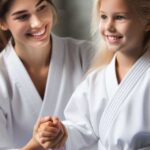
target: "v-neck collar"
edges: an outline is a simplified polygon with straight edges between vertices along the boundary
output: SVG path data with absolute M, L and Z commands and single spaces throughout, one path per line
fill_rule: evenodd
M 113 94 L 113 95 L 109 101 L 104 111 L 100 121 L 100 130 L 102 131 L 101 134 L 101 139 L 103 139 L 103 143 L 104 142 L 115 120 L 115 119 L 118 115 L 125 101 L 129 100 L 133 100 L 127 98 L 134 90 L 137 84 L 142 81 L 146 71 L 149 69 L 150 65 L 150 51 L 147 51 L 144 55 L 139 58 L 132 67 L 127 74 Z M 109 84 L 105 86 L 108 86 L 112 83 L 106 83 Z M 108 90 L 107 92 L 109 92 Z M 113 89 L 112 90 L 113 92 Z
M 149 63 L 149 58 L 150 52 L 148 51 L 146 52 L 145 52 L 143 56 L 140 57 L 130 69 L 125 76 L 123 80 L 119 83 L 118 82 L 117 76 L 116 73 L 116 64 L 115 66 L 116 60 L 116 56 L 115 54 L 111 62 L 106 69 L 105 73 L 106 83 L 107 94 L 109 99 L 111 99 L 116 92 L 118 88 L 122 87 L 129 79 L 137 73 L 139 73 L 136 71 L 140 71 L 140 70 L 143 66 L 143 64 Z
M 65 45 L 62 39 L 52 34 L 52 46 L 53 48 L 51 60 L 51 65 L 49 70 L 48 83 L 47 87 L 46 88 L 43 104 L 41 109 L 40 116 L 43 116 L 51 114 L 52 115 L 54 114 L 58 95 L 58 91 L 60 87 L 61 78 L 63 73 L 64 56 L 65 54 Z
M 43 101 L 42 99 L 39 94 L 37 90 L 23 64 L 17 55 L 10 41 L 5 50 L 4 57 L 5 61 L 7 64 L 9 75 L 10 73 L 11 82 L 13 82 L 13 85 L 16 85 L 21 93 L 24 95 L 33 108 L 36 115 L 39 114 L 40 108 L 41 110 L 42 102 L 46 99 L 52 99 L 57 96 L 56 92 L 59 85 L 57 84 L 61 78 L 62 71 L 63 59 L 64 51 L 63 53 L 64 48 L 64 44 L 63 43 L 57 36 L 53 35 L 52 36 L 52 54 L 51 58 L 50 63 L 46 85 L 44 96 Z
M 115 67 L 115 63 L 116 57 L 114 56 L 111 62 L 106 69 L 105 74 L 105 78 L 107 93 L 108 99 L 111 99 L 115 93 L 118 88 L 119 85 L 117 79 Z

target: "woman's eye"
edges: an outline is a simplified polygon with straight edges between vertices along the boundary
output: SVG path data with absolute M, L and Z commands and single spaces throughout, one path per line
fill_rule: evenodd
M 45 9 L 46 7 L 46 5 L 44 5 L 40 6 L 37 10 L 37 11 L 41 11 Z
M 16 18 L 17 19 L 23 21 L 29 18 L 29 15 L 25 14 L 23 15 L 22 15 Z

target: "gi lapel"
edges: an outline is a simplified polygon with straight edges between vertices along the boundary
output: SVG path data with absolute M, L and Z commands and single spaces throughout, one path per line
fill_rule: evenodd
M 7 47 L 6 53 L 5 56 L 5 61 L 7 64 L 7 68 L 10 75 L 11 81 L 15 87 L 16 84 L 18 90 L 20 91 L 20 95 L 22 96 L 22 99 L 25 99 L 28 105 L 29 109 L 30 110 L 31 110 L 33 115 L 34 115 L 36 119 L 41 107 L 42 101 L 33 84 L 27 72 L 22 63 L 16 54 L 13 48 L 11 42 Z M 17 96 L 16 94 L 15 96 Z
M 112 98 L 113 99 L 110 99 L 108 104 L 105 109 L 102 115 L 100 122 L 100 137 L 102 141 L 103 144 L 105 140 L 106 139 L 109 132 L 114 122 L 120 111 L 122 105 L 126 99 L 130 92 L 142 77 L 146 71 L 150 66 L 150 53 L 148 50 L 135 64 L 132 69 L 131 69 L 126 77 L 122 82 Z
M 49 71 L 49 75 L 47 81 L 48 79 L 47 83 L 46 90 L 43 103 L 41 109 L 39 116 L 41 117 L 42 116 L 51 115 L 55 115 L 54 113 L 56 108 L 59 90 L 60 88 L 60 84 L 63 72 L 64 59 L 65 47 L 63 40 L 54 35 L 52 35 L 52 53 L 51 60 L 50 64 L 51 64 Z

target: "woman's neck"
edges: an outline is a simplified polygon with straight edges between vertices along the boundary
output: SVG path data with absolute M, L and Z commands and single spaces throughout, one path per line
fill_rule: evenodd
M 46 46 L 41 48 L 28 47 L 24 48 L 15 47 L 16 52 L 19 57 L 23 63 L 27 70 L 28 69 L 35 69 L 39 70 L 41 68 L 48 66 L 50 62 L 52 48 L 51 50 L 51 44 L 50 44 Z

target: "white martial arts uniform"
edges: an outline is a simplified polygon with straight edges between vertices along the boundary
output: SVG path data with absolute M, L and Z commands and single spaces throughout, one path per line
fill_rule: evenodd
M 101 70 L 99 69 L 91 73 L 78 87 L 75 91 L 70 100 L 65 110 L 65 114 L 66 120 L 64 123 L 67 128 L 69 136 L 66 145 L 66 149 L 69 150 L 135 150 L 150 150 L 150 53 L 148 50 L 134 65 L 127 74 L 120 84 L 118 84 L 116 76 L 115 67 L 115 55 L 114 57 L 109 65 Z
M 87 70 L 89 66 L 93 56 L 95 52 L 92 46 L 89 42 L 83 41 L 79 41 L 74 39 L 68 38 L 62 38 L 52 35 L 52 53 L 45 94 L 43 100 L 41 98 L 22 63 L 16 54 L 10 42 L 0 55 L 0 149 L 4 150 L 7 149 L 16 149 L 26 144 L 32 136 L 33 127 L 39 115 L 42 116 L 47 115 L 58 116 L 62 119 L 64 119 L 63 112 L 66 105 L 72 93 L 81 80 L 84 74 Z

